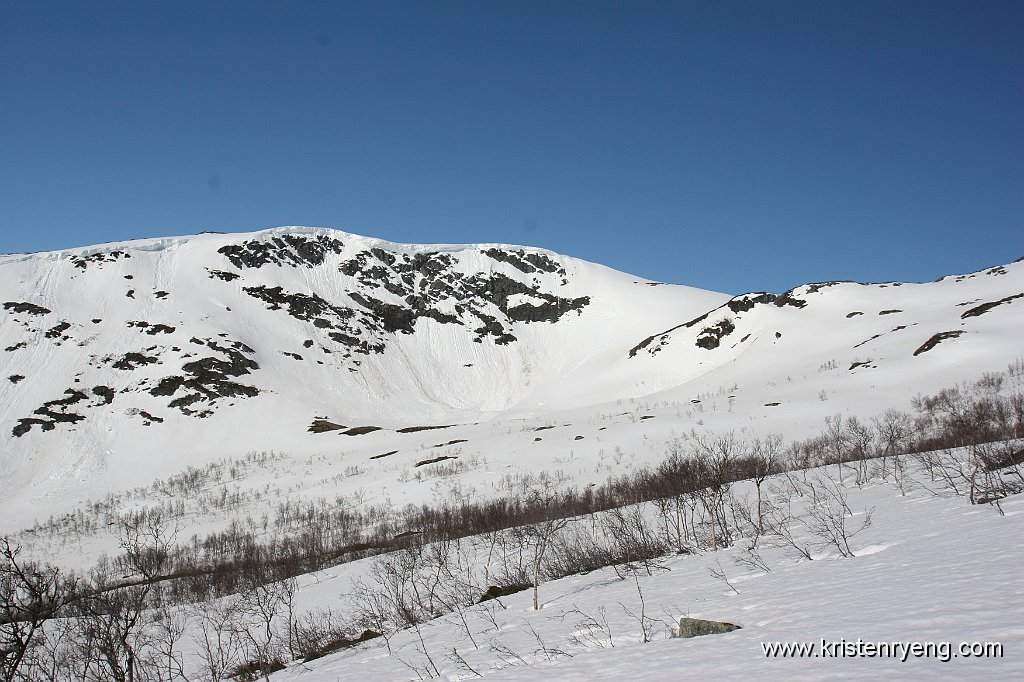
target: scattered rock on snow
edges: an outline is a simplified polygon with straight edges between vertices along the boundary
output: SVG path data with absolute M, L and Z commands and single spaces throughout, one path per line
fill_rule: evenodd
M 938 332 L 930 338 L 916 350 L 914 351 L 913 356 L 917 356 L 932 349 L 945 339 L 956 338 L 964 333 L 962 330 Z
M 678 637 L 683 638 L 689 638 L 714 634 L 721 634 L 731 632 L 742 628 L 740 626 L 731 623 L 684 617 L 679 620 L 679 626 Z

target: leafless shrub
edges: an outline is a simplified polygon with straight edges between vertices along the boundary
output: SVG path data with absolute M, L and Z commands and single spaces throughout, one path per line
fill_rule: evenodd
M 39 565 L 21 558 L 21 547 L 11 544 L 7 538 L 0 538 L 0 679 L 7 681 L 31 677 L 35 668 L 46 667 L 43 659 L 37 660 L 39 645 L 47 639 L 44 629 L 47 622 L 76 599 L 76 580 L 66 578 L 56 567 Z
M 458 653 L 457 649 L 453 647 L 447 657 L 447 660 L 451 662 L 456 669 L 462 673 L 468 673 L 478 677 L 484 677 L 480 673 L 473 668 L 464 658 L 461 654 Z
M 766 517 L 767 524 L 766 528 L 776 546 L 795 552 L 798 557 L 808 560 L 813 560 L 809 547 L 795 531 L 797 517 L 794 508 L 797 500 L 802 494 L 799 481 L 792 476 L 781 476 L 769 487 L 773 498 Z
M 602 514 L 604 533 L 610 545 L 610 557 L 614 562 L 614 568 L 621 579 L 641 571 L 651 576 L 654 570 L 664 569 L 664 556 L 669 549 L 647 522 L 642 505 L 634 505 L 630 507 L 610 510 Z
M 553 541 L 546 564 L 546 574 L 550 577 L 558 577 L 577 574 L 584 574 L 616 563 L 612 552 L 609 548 L 604 535 L 600 532 L 595 513 L 592 517 L 594 531 L 587 530 L 587 522 L 577 523 L 557 535 Z
M 760 553 L 757 546 L 757 537 L 744 548 L 743 552 L 737 555 L 734 559 L 734 563 L 739 566 L 763 573 L 769 573 L 771 569 L 767 562 Z
M 245 638 L 238 624 L 241 618 L 237 599 L 229 598 L 220 600 L 201 602 L 191 607 L 193 618 L 197 625 L 193 632 L 193 639 L 203 665 L 202 679 L 211 682 L 227 679 L 230 673 L 243 663 L 245 656 Z
M 543 656 L 546 661 L 550 662 L 562 658 L 572 658 L 572 655 L 556 647 L 549 647 L 544 640 L 530 622 L 523 620 L 523 628 L 534 640 L 537 646 L 533 653 L 535 657 Z
M 809 484 L 809 496 L 811 500 L 804 521 L 805 525 L 816 539 L 818 548 L 834 547 L 842 557 L 851 557 L 855 556 L 850 544 L 853 538 L 871 526 L 873 509 L 864 509 L 863 518 L 859 523 L 853 523 L 854 514 L 848 504 L 846 490 L 841 481 L 836 481 L 824 476 L 818 476 L 816 481 Z
M 720 560 L 717 560 L 715 567 L 709 567 L 708 571 L 711 577 L 717 580 L 724 582 L 735 594 L 739 594 L 739 592 L 736 588 L 730 581 L 722 565 Z
M 593 616 L 582 611 L 574 604 L 572 608 L 562 613 L 559 618 L 563 621 L 570 616 L 577 620 L 574 625 L 575 629 L 574 634 L 569 636 L 568 640 L 571 645 L 586 647 L 614 648 L 614 637 L 608 621 L 606 610 L 604 606 L 598 607 L 596 611 L 597 615 Z
M 247 660 L 243 666 L 252 674 L 259 674 L 267 677 L 270 672 L 280 668 L 287 657 L 296 657 L 294 638 L 294 598 L 297 587 L 294 578 L 285 581 L 254 586 L 240 595 L 237 605 L 238 621 L 236 625 L 245 644 Z
M 637 590 L 639 601 L 639 610 L 632 610 L 621 602 L 618 604 L 625 614 L 636 621 L 640 629 L 643 643 L 646 643 L 652 640 L 654 632 L 658 625 L 669 630 L 672 629 L 666 622 L 660 619 L 651 617 L 647 614 L 646 603 L 640 583 L 639 577 L 634 574 L 634 580 Z

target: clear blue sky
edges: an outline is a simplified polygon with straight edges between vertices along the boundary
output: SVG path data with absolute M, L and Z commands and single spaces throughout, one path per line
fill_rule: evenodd
M 648 277 L 730 292 L 785 289 L 803 282 L 827 279 L 928 279 L 1024 256 L 1024 2 L 821 2 L 497 2 L 145 2 L 0 0 L 0 252 L 56 249 L 105 241 L 215 230 L 244 231 L 289 224 L 328 226 L 403 242 L 509 242 L 541 246 Z

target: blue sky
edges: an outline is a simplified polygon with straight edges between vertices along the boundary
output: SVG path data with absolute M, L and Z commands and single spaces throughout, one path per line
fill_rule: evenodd
M 926 279 L 1012 260 L 1024 254 L 1024 2 L 495 2 L 69 2 L 0 0 L 0 252 L 48 250 L 107 241 L 214 230 L 245 231 L 287 224 L 320 225 L 407 242 L 507 242 L 541 246 L 654 279 L 730 292 L 782 290 L 806 281 Z

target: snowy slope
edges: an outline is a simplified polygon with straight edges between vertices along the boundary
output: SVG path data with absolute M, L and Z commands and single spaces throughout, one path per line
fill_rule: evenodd
M 667 559 L 662 569 L 621 580 L 611 568 L 543 584 L 541 611 L 533 611 L 528 591 L 502 598 L 502 608 L 484 604 L 466 610 L 472 641 L 454 615 L 428 622 L 419 633 L 402 632 L 390 642 L 392 655 L 379 640 L 308 663 L 297 663 L 271 679 L 319 682 L 357 675 L 376 680 L 415 680 L 429 668 L 428 654 L 445 679 L 588 681 L 593 680 L 676 680 L 683 676 L 698 679 L 841 680 L 1018 679 L 1024 674 L 1024 590 L 1019 573 L 1024 550 L 1019 541 L 1024 500 L 1017 496 L 1004 501 L 1004 517 L 990 507 L 971 507 L 964 498 L 937 497 L 914 484 L 904 497 L 894 486 L 877 482 L 859 489 L 847 482 L 848 503 L 857 520 L 870 511 L 873 523 L 854 539 L 854 557 L 842 558 L 833 551 L 816 553 L 813 561 L 801 560 L 763 540 L 760 546 L 761 569 L 742 563 L 746 541 L 726 550 Z M 363 561 L 303 577 L 299 595 L 303 610 L 333 605 L 344 608 L 352 583 L 367 571 Z M 833 645 L 823 651 L 820 643 L 846 642 L 854 648 L 858 642 L 936 645 L 930 656 L 860 657 Z M 672 638 L 672 629 L 682 616 L 732 622 L 743 628 L 727 634 L 684 639 Z M 809 658 L 766 657 L 763 643 L 811 643 L 815 648 Z M 1002 656 L 968 657 L 957 653 L 960 643 L 1001 643 Z M 644 643 L 639 614 L 649 618 L 649 642 Z M 911 476 L 928 483 L 928 476 L 916 469 Z M 459 664 L 454 651 L 476 674 Z
M 400 245 L 324 229 L 284 228 L 246 235 L 216 235 L 137 241 L 78 250 L 0 257 L 0 296 L 4 304 L 0 334 L 0 418 L 0 485 L 11 497 L 33 485 L 37 494 L 78 487 L 78 482 L 141 484 L 217 457 L 265 449 L 303 449 L 307 426 L 319 415 L 344 423 L 398 427 L 424 423 L 460 423 L 535 411 L 556 396 L 562 407 L 599 403 L 637 393 L 606 368 L 621 364 L 636 329 L 654 331 L 664 318 L 695 314 L 724 300 L 726 296 L 686 287 L 650 287 L 647 282 L 600 266 L 539 250 L 495 245 L 451 246 Z
M 905 407 L 911 396 L 1002 368 L 1019 356 L 1024 319 L 1024 263 L 927 284 L 811 284 L 783 295 L 755 294 L 738 297 L 639 279 L 601 266 L 537 249 L 502 245 L 401 245 L 320 228 L 280 228 L 257 233 L 144 240 L 65 251 L 0 257 L 0 489 L 5 492 L 0 514 L 11 529 L 100 497 L 220 459 L 271 450 L 284 454 L 270 479 L 305 496 L 347 494 L 359 489 L 375 500 L 420 501 L 437 493 L 418 481 L 404 480 L 425 451 L 475 462 L 492 473 L 490 485 L 506 472 L 562 469 L 576 480 L 602 480 L 615 467 L 656 461 L 672 436 L 698 428 L 807 435 L 834 412 L 870 415 L 889 405 Z M 312 476 L 300 463 L 313 456 L 360 472 L 344 480 Z M 319 418 L 345 428 L 316 433 L 307 430 Z M 400 428 L 450 424 L 446 431 L 400 432 Z
M 926 283 L 812 283 L 782 294 L 755 293 L 733 296 L 645 280 L 544 250 L 504 245 L 402 245 L 316 228 L 281 228 L 257 233 L 138 241 L 50 253 L 0 256 L 0 531 L 11 535 L 28 555 L 81 571 L 119 550 L 119 524 L 127 512 L 160 509 L 181 543 L 234 525 L 270 535 L 298 530 L 281 522 L 281 508 L 371 508 L 397 514 L 407 505 L 480 500 L 523 493 L 541 473 L 580 489 L 661 461 L 696 433 L 734 433 L 741 439 L 777 432 L 788 441 L 817 434 L 826 415 L 871 417 L 890 407 L 909 409 L 911 398 L 1019 365 L 1024 324 L 1024 262 Z M 744 553 L 745 540 L 723 551 L 666 558 L 662 569 L 624 581 L 608 568 L 542 585 L 543 609 L 533 612 L 527 592 L 467 610 L 468 627 L 449 615 L 393 636 L 389 648 L 377 640 L 307 663 L 293 662 L 273 679 L 418 679 L 437 673 L 445 679 L 675 679 L 683 672 L 715 678 L 831 679 L 1020 677 L 1024 595 L 1019 580 L 1021 496 L 1002 501 L 1004 514 L 944 494 L 925 469 L 915 468 L 903 492 L 876 477 L 860 489 L 846 479 L 851 524 L 873 514 L 873 524 L 856 536 L 851 559 L 820 549 L 810 562 L 765 539 L 756 568 Z M 761 643 L 824 640 L 877 642 L 1000 642 L 1006 649 L 999 659 L 767 659 Z M 370 576 L 370 559 L 299 577 L 299 611 L 327 607 L 349 614 L 354 584 Z M 682 641 L 668 636 L 680 615 L 726 620 L 744 627 L 727 635 Z M 188 665 L 197 670 L 196 631 L 182 641 Z M 638 610 L 646 608 L 649 642 L 644 643 Z M 469 570 L 489 570 L 489 558 L 478 555 Z M 750 482 L 735 486 L 740 499 L 752 495 Z M 836 467 L 800 476 L 834 476 Z

